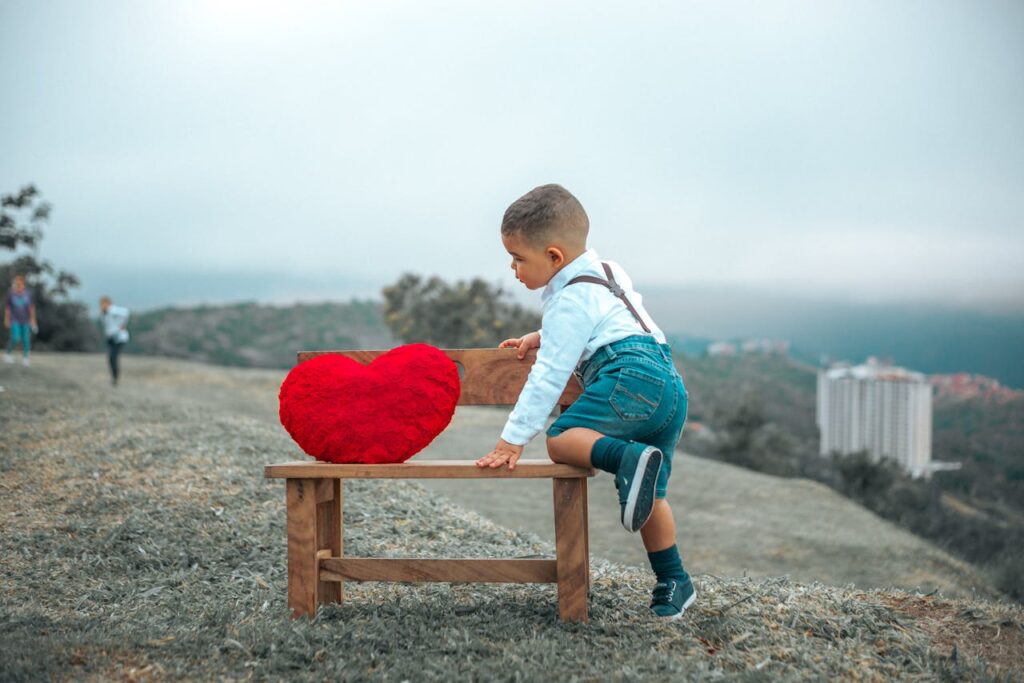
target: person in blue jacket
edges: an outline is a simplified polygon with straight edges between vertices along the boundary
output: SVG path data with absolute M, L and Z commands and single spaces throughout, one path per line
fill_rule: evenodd
M 33 302 L 31 292 L 27 289 L 24 275 L 19 274 L 14 277 L 12 286 L 5 295 L 4 322 L 4 327 L 9 330 L 9 337 L 3 362 L 14 363 L 12 353 L 16 345 L 21 341 L 22 347 L 22 363 L 26 366 L 30 365 L 31 334 L 38 332 L 35 306 Z

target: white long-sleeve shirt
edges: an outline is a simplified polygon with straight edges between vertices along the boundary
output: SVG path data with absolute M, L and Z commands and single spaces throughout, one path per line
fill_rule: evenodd
M 598 254 L 590 248 L 564 267 L 552 277 L 542 293 L 543 311 L 540 348 L 523 390 L 503 429 L 501 438 L 511 444 L 524 445 L 544 428 L 545 422 L 578 364 L 587 359 L 603 346 L 630 336 L 646 334 L 622 301 L 601 284 L 579 283 L 567 287 L 568 282 L 579 275 L 594 275 L 606 279 Z M 633 290 L 631 279 L 617 263 L 608 262 L 615 279 L 659 343 L 665 343 L 665 336 L 642 306 L 642 296 Z
M 126 343 L 129 339 L 129 334 L 126 328 L 130 315 L 128 309 L 124 307 L 111 304 L 101 316 L 102 321 L 106 338 L 111 339 L 118 343 Z

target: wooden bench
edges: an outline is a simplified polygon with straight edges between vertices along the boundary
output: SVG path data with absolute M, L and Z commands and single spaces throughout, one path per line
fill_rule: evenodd
M 290 462 L 265 466 L 265 478 L 286 478 L 288 565 L 288 603 L 294 617 L 314 615 L 319 604 L 343 601 L 345 581 L 557 583 L 559 614 L 562 621 L 586 621 L 588 617 L 589 563 L 587 481 L 596 471 L 542 460 L 520 460 L 515 469 L 476 467 L 474 460 L 486 453 L 480 452 L 470 460 L 413 461 L 400 464 L 336 464 L 308 461 Z M 514 478 L 550 478 L 553 482 L 556 559 L 484 559 L 356 558 L 343 555 L 343 479 L 371 479 L 419 479 L 442 478 L 479 479 Z M 515 349 L 473 349 L 444 351 L 460 367 L 461 389 L 459 405 L 514 405 L 537 354 L 533 350 L 523 361 L 517 358 Z M 300 352 L 299 363 L 322 353 L 339 353 L 366 364 L 385 351 Z M 558 401 L 562 411 L 578 397 L 581 389 L 573 377 Z

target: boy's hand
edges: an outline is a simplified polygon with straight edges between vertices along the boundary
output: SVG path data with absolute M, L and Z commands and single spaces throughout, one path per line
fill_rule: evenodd
M 507 462 L 509 470 L 514 470 L 516 464 L 523 452 L 525 446 L 511 444 L 499 438 L 498 443 L 491 452 L 476 461 L 477 467 L 487 467 L 494 468 L 499 467 Z
M 508 339 L 500 343 L 498 348 L 505 348 L 518 347 L 517 357 L 521 360 L 525 358 L 527 351 L 534 348 L 539 348 L 540 344 L 540 336 L 539 332 L 532 332 L 523 336 L 524 337 Z

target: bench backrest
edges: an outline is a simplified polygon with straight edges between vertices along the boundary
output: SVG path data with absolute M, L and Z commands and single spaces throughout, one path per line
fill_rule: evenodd
M 518 360 L 516 349 L 441 349 L 459 367 L 461 382 L 459 405 L 510 405 L 516 402 L 536 358 L 536 350 L 529 351 L 523 360 Z M 300 351 L 297 358 L 300 363 L 316 356 L 328 353 L 341 354 L 365 365 L 388 351 L 385 350 Z M 557 403 L 564 408 L 573 403 L 582 391 L 576 377 L 572 376 Z

